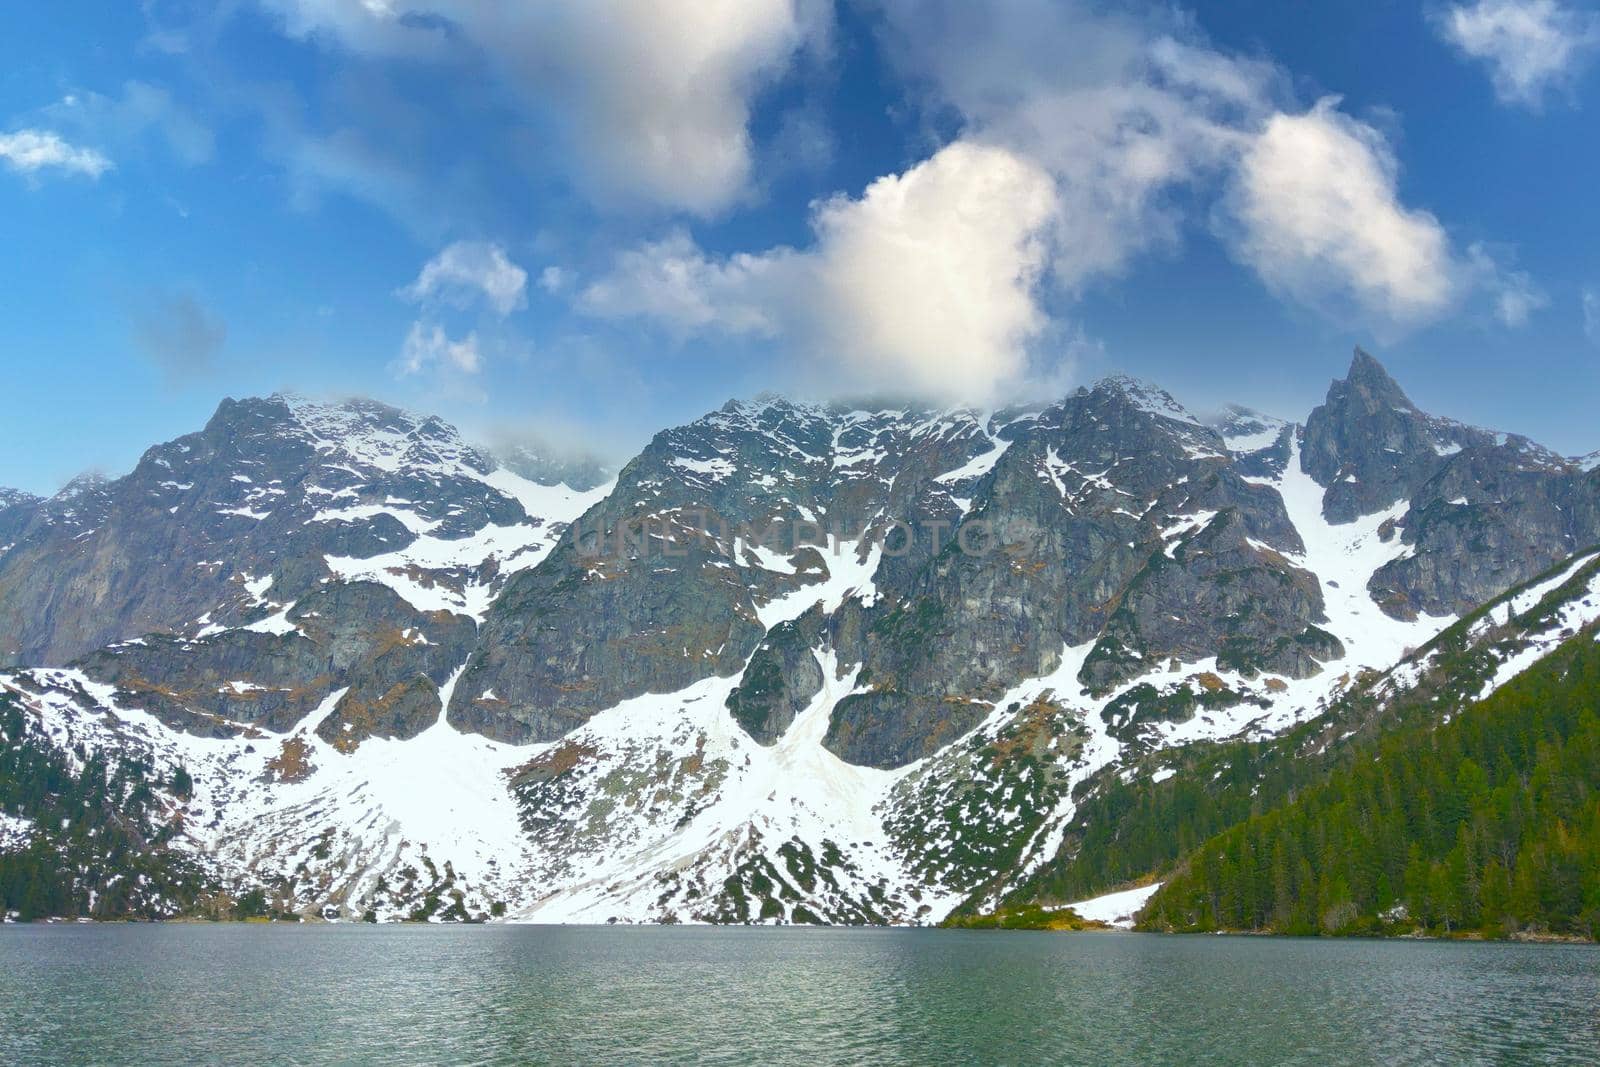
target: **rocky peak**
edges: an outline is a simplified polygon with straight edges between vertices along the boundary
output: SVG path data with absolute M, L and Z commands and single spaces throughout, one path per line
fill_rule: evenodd
M 1228 404 L 1219 413 L 1204 420 L 1222 436 L 1230 451 L 1237 453 L 1247 453 L 1272 445 L 1283 432 L 1295 425 L 1287 421 L 1241 405 Z
M 1332 403 L 1336 391 L 1341 392 L 1370 413 L 1386 409 L 1412 409 L 1412 405 L 1405 393 L 1376 358 L 1358 346 L 1355 350 L 1346 378 L 1330 387 L 1329 399 Z
M 104 492 L 113 480 L 101 471 L 86 471 L 70 479 L 52 498 L 57 501 L 68 501 Z
M 1494 444 L 1497 436 L 1473 427 L 1420 412 L 1373 356 L 1357 348 L 1346 378 L 1332 382 L 1324 403 L 1312 412 L 1306 424 L 1301 467 L 1326 489 L 1322 510 L 1330 521 L 1341 523 L 1382 510 L 1409 497 L 1438 470 L 1444 459 L 1465 449 Z
M 453 474 L 465 469 L 480 475 L 494 468 L 493 460 L 484 452 L 464 441 L 456 429 L 436 416 L 411 413 L 364 397 L 329 403 L 313 402 L 295 394 L 276 394 L 267 401 L 280 403 L 289 411 L 297 429 L 312 440 L 320 452 L 342 452 L 364 465 L 383 471 L 429 471 Z
M 1226 460 L 1222 439 L 1164 390 L 1140 379 L 1119 375 L 1102 379 L 1089 388 L 1083 388 L 1044 410 L 1017 435 L 1043 443 L 1047 436 L 1058 439 L 1053 446 L 1062 457 L 1072 453 L 1073 461 L 1100 465 L 1125 464 L 1141 453 L 1158 453 L 1168 474 L 1173 464 L 1185 464 L 1194 460 Z
M 1200 426 L 1201 422 L 1169 393 L 1149 381 L 1126 375 L 1112 375 L 1099 380 L 1088 392 L 1092 396 L 1114 397 L 1127 403 L 1140 412 L 1153 417 Z
M 1520 435 L 1492 432 L 1419 411 L 1371 356 L 1358 349 L 1347 378 L 1332 383 L 1325 403 L 1310 414 L 1303 434 L 1302 468 L 1324 487 L 1323 514 L 1337 524 L 1395 508 L 1393 519 L 1378 527 L 1383 540 L 1396 540 L 1396 557 L 1377 569 L 1368 584 L 1368 591 L 1387 613 L 1403 618 L 1464 613 L 1503 589 L 1531 577 L 1578 548 L 1600 539 L 1600 485 L 1585 480 L 1582 461 L 1567 460 Z
M 475 568 L 496 550 L 506 560 L 557 535 L 548 525 L 571 493 L 545 491 L 504 470 L 444 421 L 363 399 L 324 403 L 280 393 L 266 398 L 224 399 L 202 429 L 148 449 L 132 472 L 118 479 L 80 478 L 18 522 L 8 516 L 0 561 L 0 618 L 21 620 L 0 636 L 0 661 L 60 664 L 105 644 L 154 632 L 185 636 L 258 622 L 359 561 L 401 552 L 424 538 L 443 542 L 420 560 L 449 560 L 451 567 Z M 455 575 L 454 584 L 495 582 L 494 569 L 481 575 Z M 490 527 L 501 531 L 491 545 L 463 540 Z M 415 593 L 423 601 L 444 597 L 436 573 L 425 581 L 438 595 Z M 270 604 L 258 590 L 271 589 Z

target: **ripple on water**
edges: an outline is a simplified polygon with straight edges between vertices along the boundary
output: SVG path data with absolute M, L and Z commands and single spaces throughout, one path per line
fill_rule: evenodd
M 984 1063 L 1179 1061 L 1189 1063 L 1600 1063 L 1600 947 L 954 931 L 811 929 L 106 925 L 4 928 L 0 933 L 0 1059 L 4 1061 L 290 1063 L 329 1061 L 387 1063 Z

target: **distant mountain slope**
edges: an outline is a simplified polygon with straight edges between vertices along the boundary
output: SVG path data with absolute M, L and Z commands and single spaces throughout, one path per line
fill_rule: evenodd
M 504 470 L 437 418 L 411 415 L 367 400 L 321 405 L 286 396 L 223 402 L 204 430 L 148 450 L 131 473 L 115 480 L 81 479 L 31 509 L 0 555 L 0 663 L 61 664 L 113 642 L 154 632 L 189 637 L 259 621 L 280 611 L 330 577 L 362 569 L 358 563 L 390 555 L 396 568 L 443 563 L 447 586 L 472 581 L 460 571 L 490 565 L 509 551 L 553 539 L 552 525 L 577 513 L 539 514 L 549 504 L 562 511 L 563 497 Z M 446 541 L 443 559 L 403 556 L 405 550 Z M 487 540 L 494 530 L 497 543 L 454 555 L 470 534 Z

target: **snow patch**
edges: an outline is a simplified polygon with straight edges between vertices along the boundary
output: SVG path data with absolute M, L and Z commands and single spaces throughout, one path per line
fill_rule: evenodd
M 1132 929 L 1136 915 L 1163 884 L 1155 883 L 1147 886 L 1107 894 L 1067 905 L 1084 920 L 1097 921 L 1121 929 Z

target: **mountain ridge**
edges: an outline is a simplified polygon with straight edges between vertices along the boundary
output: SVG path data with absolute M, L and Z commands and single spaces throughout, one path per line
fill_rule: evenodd
M 1600 539 L 1600 475 L 1525 441 L 1419 413 L 1378 363 L 1362 351 L 1303 424 L 1234 407 L 1201 419 L 1149 382 L 1114 375 L 1048 403 L 986 411 L 740 400 L 659 434 L 604 485 L 554 485 L 536 453 L 525 477 L 439 420 L 364 401 L 322 406 L 293 396 L 225 401 L 203 430 L 149 450 L 129 476 L 0 511 L 30 516 L 0 552 L 0 617 L 16 621 L 0 686 L 61 743 L 126 753 L 194 781 L 192 796 L 169 801 L 179 849 L 212 869 L 220 892 L 264 891 L 281 914 L 406 918 L 422 911 L 549 920 L 932 922 L 971 900 L 996 900 L 1073 855 L 1076 812 L 1093 808 L 1107 774 L 1172 772 L 1169 756 L 1232 738 L 1270 739 L 1318 718 L 1482 603 Z M 141 562 L 188 576 L 140 583 Z

